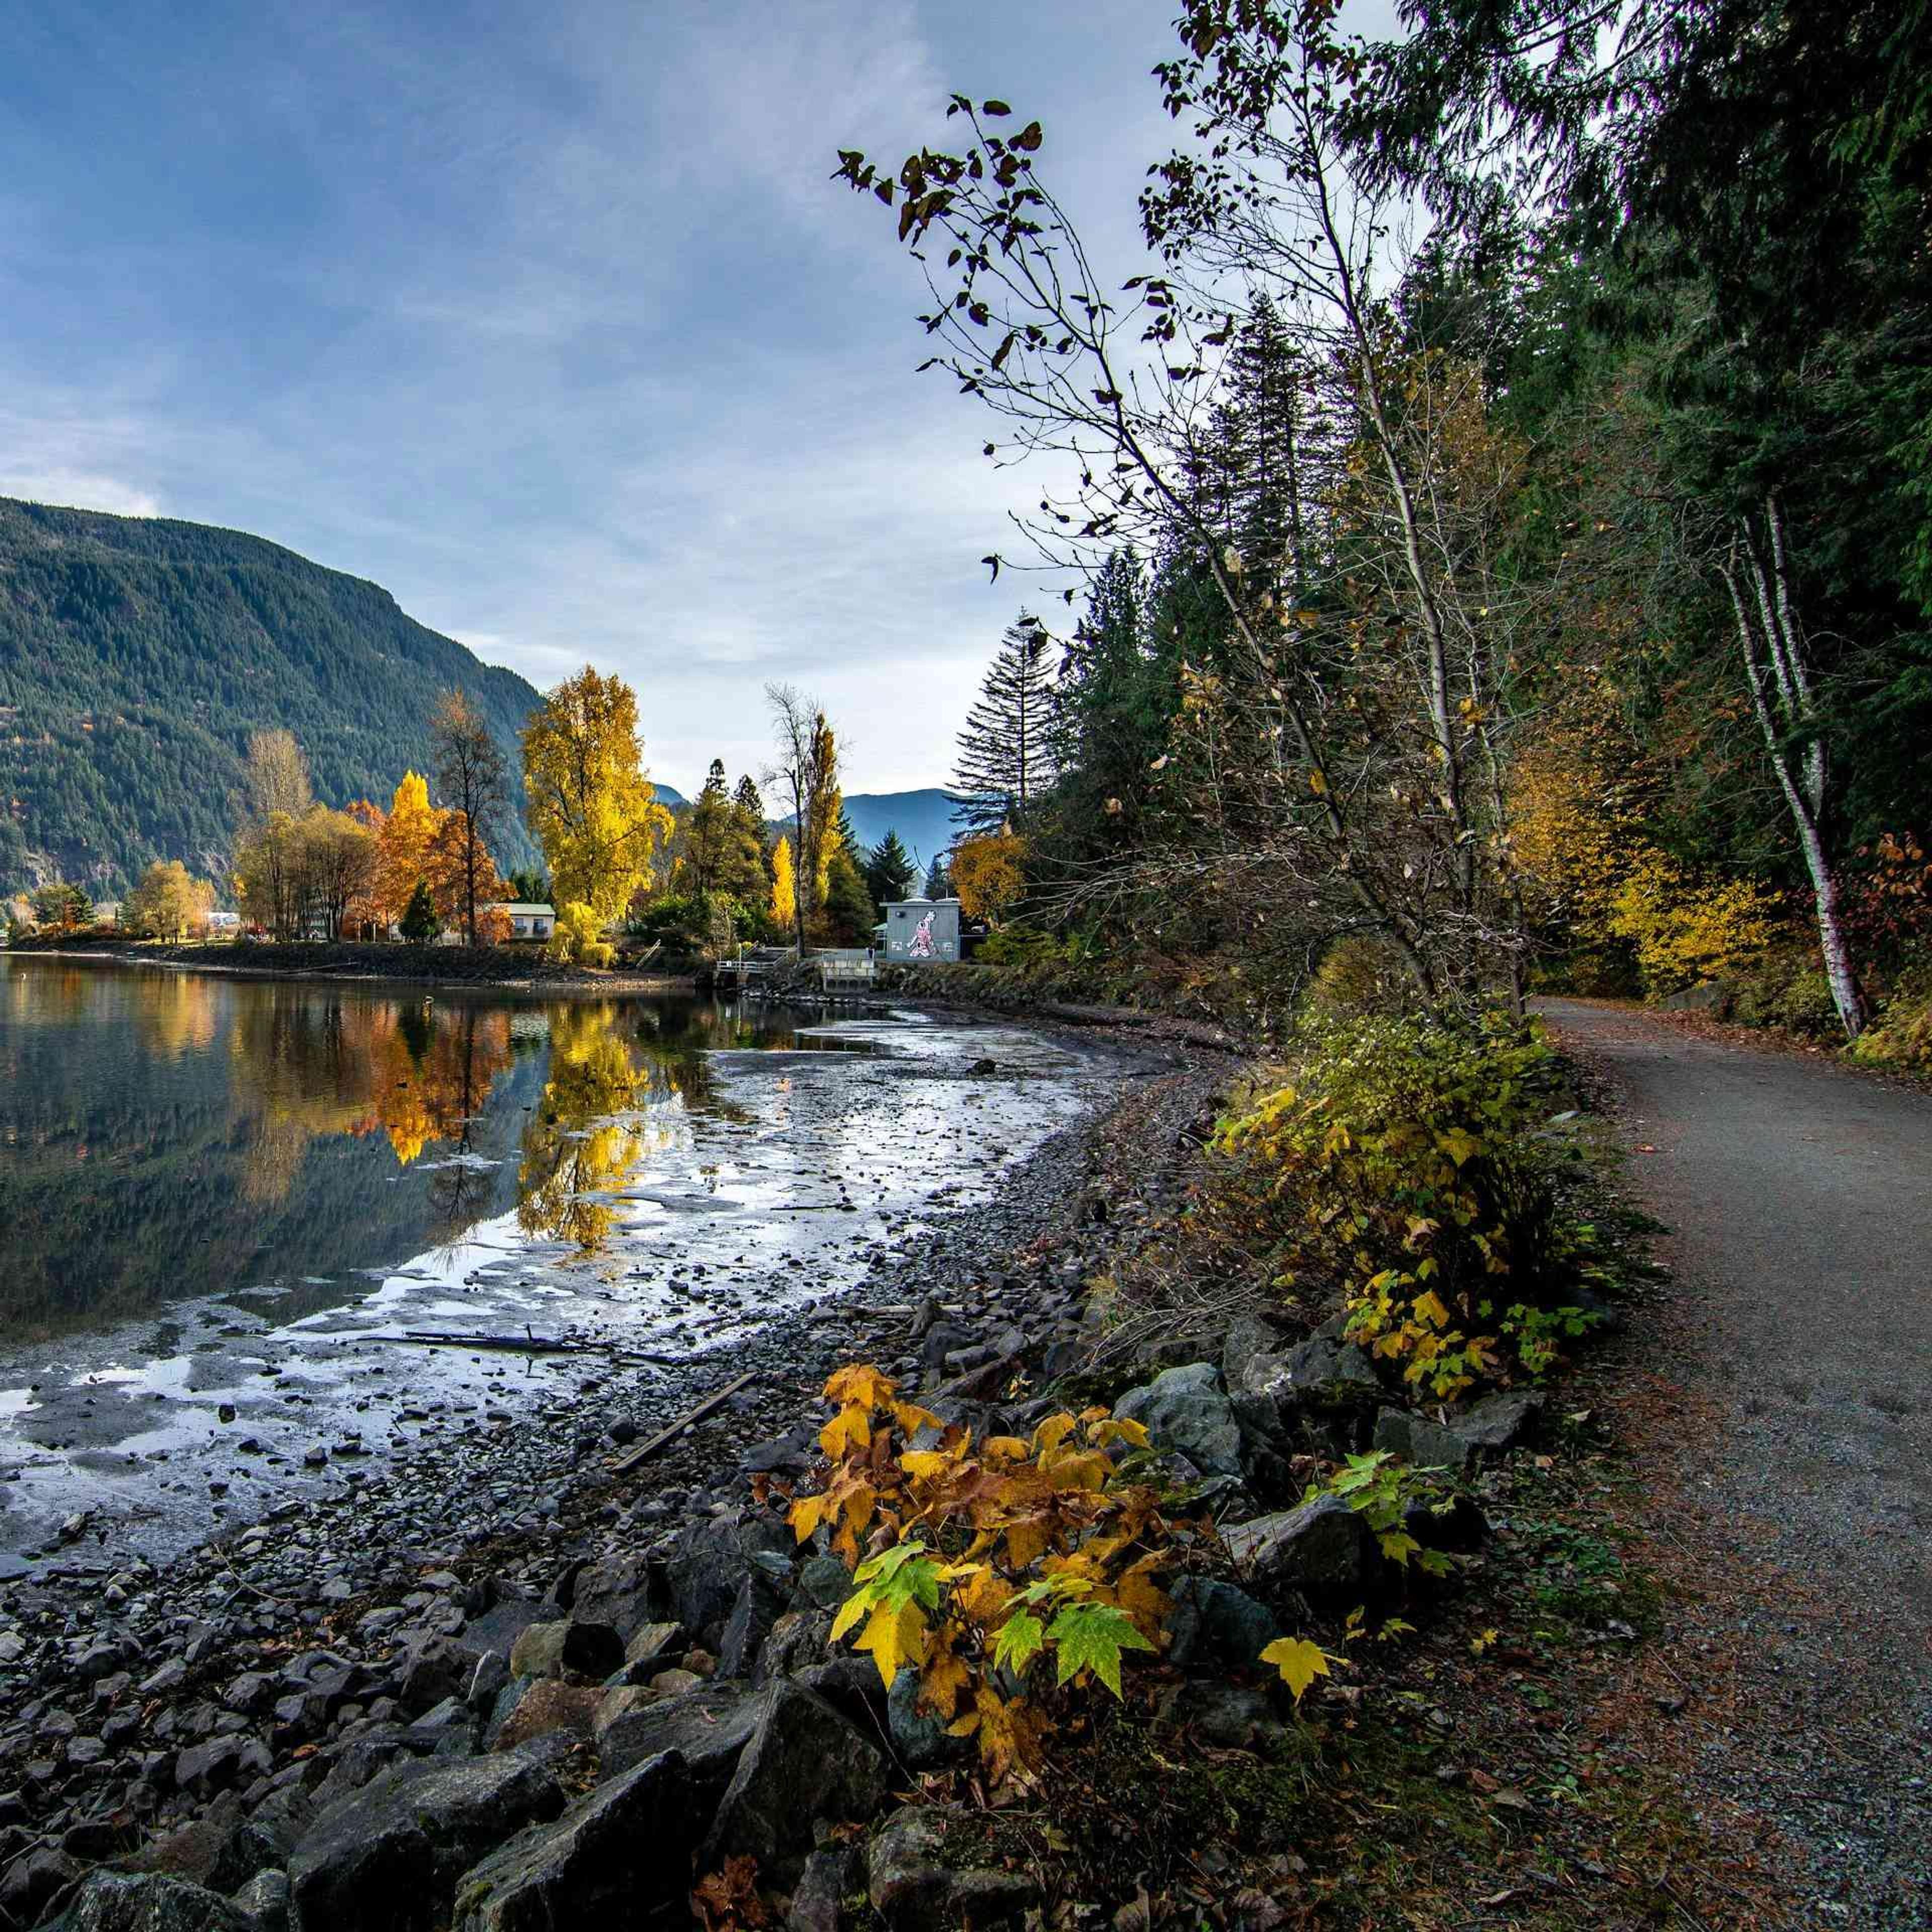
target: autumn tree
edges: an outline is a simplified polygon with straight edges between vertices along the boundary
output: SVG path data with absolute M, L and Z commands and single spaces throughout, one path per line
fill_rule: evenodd
M 476 944 L 487 929 L 496 930 L 487 913 L 492 902 L 501 899 L 508 890 L 491 855 L 460 809 L 444 812 L 426 855 L 424 876 L 442 925 L 464 932 L 466 944 Z
M 797 907 L 792 849 L 789 838 L 782 835 L 776 842 L 772 854 L 772 879 L 768 906 L 769 914 L 774 923 L 782 927 L 792 926 L 796 917 Z
M 425 778 L 412 770 L 398 784 L 380 832 L 376 898 L 382 910 L 385 923 L 399 922 L 413 897 L 416 886 L 428 877 L 430 852 L 442 823 L 442 815 L 430 804 Z
M 430 722 L 435 771 L 444 806 L 455 815 L 460 842 L 457 876 L 460 886 L 460 916 L 453 914 L 468 944 L 477 940 L 477 908 L 500 893 L 502 886 L 488 848 L 496 838 L 509 801 L 505 760 L 482 716 L 459 688 L 445 692 Z
M 956 819 L 974 832 L 992 831 L 1004 823 L 1021 829 L 1029 823 L 1031 808 L 1051 782 L 1052 681 L 1048 634 L 1037 618 L 1024 611 L 1004 634 L 958 737 L 952 784 Z
M 531 828 L 544 852 L 556 902 L 586 904 L 608 920 L 618 916 L 639 887 L 651 881 L 655 856 L 671 832 L 672 814 L 658 802 L 643 764 L 634 694 L 620 677 L 603 676 L 587 664 L 579 675 L 559 685 L 532 716 L 523 735 L 524 778 Z
M 181 860 L 155 860 L 148 866 L 139 884 L 122 903 L 121 918 L 123 926 L 132 932 L 177 940 L 194 932 L 206 932 L 214 905 L 214 889 L 211 882 L 191 878 Z
M 294 820 L 307 812 L 314 796 L 308 763 L 292 734 L 284 728 L 258 731 L 250 736 L 243 767 L 246 814 L 256 823 L 265 822 L 272 814 L 280 812 Z
M 354 813 L 316 807 L 296 824 L 295 838 L 296 893 L 306 910 L 320 913 L 331 938 L 340 938 L 350 925 L 353 909 L 368 903 L 375 890 L 379 870 L 380 840 L 363 817 Z
M 951 854 L 952 880 L 964 913 L 970 916 L 994 919 L 1019 900 L 1026 889 L 1024 866 L 1026 842 L 1017 834 L 1004 831 L 968 837 L 956 843 Z
M 35 888 L 30 896 L 34 916 L 39 925 L 62 931 L 71 930 L 92 919 L 92 902 L 79 886 L 58 880 Z
M 776 753 L 772 776 L 783 785 L 793 806 L 794 889 L 793 922 L 801 956 L 811 916 L 823 904 L 841 808 L 836 736 L 821 706 L 790 685 L 772 683 L 765 688 L 773 727 Z

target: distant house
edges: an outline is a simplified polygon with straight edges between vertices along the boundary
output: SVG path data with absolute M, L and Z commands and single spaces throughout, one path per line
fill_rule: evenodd
M 935 900 L 918 898 L 887 904 L 884 909 L 885 953 L 890 962 L 914 962 L 923 960 L 957 962 L 960 958 L 960 902 L 956 898 Z
M 554 906 L 547 903 L 518 902 L 496 902 L 478 910 L 503 914 L 510 920 L 512 938 L 520 939 L 548 939 L 553 935 L 555 916 Z

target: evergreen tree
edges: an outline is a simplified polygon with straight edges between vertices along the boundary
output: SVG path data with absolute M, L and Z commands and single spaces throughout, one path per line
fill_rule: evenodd
M 895 830 L 889 829 L 880 842 L 866 854 L 862 870 L 868 890 L 876 904 L 883 905 L 907 897 L 916 875 L 912 860 Z
M 836 942 L 849 947 L 870 944 L 878 915 L 851 848 L 842 842 L 829 862 L 824 910 L 827 925 Z
M 924 896 L 929 899 L 947 898 L 955 896 L 946 854 L 935 855 L 928 868 L 924 884 Z
M 1024 830 L 1034 805 L 1050 783 L 1052 764 L 1048 723 L 1052 700 L 1048 637 L 1037 619 L 1024 612 L 1005 632 L 959 738 L 953 783 L 956 819 L 973 831 L 997 830 L 1003 823 Z
M 722 760 L 712 759 L 705 783 L 690 813 L 686 832 L 686 857 L 692 889 L 699 896 L 708 896 L 718 889 L 726 844 L 736 830 L 735 808 L 727 785 Z
M 434 938 L 442 929 L 427 880 L 418 879 L 404 913 L 400 927 L 403 938 L 412 943 L 422 943 Z

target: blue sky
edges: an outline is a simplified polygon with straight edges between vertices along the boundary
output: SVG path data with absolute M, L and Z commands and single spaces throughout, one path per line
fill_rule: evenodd
M 1015 599 L 976 560 L 1004 539 L 1004 510 L 1039 488 L 982 461 L 982 420 L 939 378 L 914 375 L 925 340 L 911 319 L 923 292 L 876 209 L 828 179 L 842 145 L 890 154 L 942 135 L 947 92 L 1000 94 L 1047 126 L 1042 164 L 1120 277 L 1138 268 L 1131 194 L 1169 135 L 1148 69 L 1168 47 L 1169 0 L 994 0 L 970 7 L 878 0 L 504 0 L 360 4 L 98 3 L 0 9 L 0 493 L 238 526 L 386 585 L 412 614 L 545 686 L 588 658 L 636 685 L 653 772 L 689 791 L 715 752 L 736 772 L 766 755 L 761 684 L 786 677 L 824 695 L 848 740 L 848 790 L 886 790 L 944 779 L 959 719 Z

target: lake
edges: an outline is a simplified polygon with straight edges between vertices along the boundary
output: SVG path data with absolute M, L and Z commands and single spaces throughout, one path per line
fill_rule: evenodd
M 72 1510 L 127 1510 L 182 1538 L 196 1512 L 161 1499 L 206 1490 L 180 1468 L 245 1436 L 260 1496 L 301 1479 L 315 1441 L 361 1426 L 376 1400 L 454 1398 L 448 1352 L 415 1348 L 406 1336 L 503 1332 L 693 1356 L 722 1348 L 773 1312 L 850 1291 L 883 1243 L 916 1243 L 920 1227 L 986 1198 L 1001 1171 L 1083 1109 L 1096 1077 L 1080 1055 L 1022 1031 L 884 1014 L 838 1021 L 689 997 L 547 998 L 244 978 L 0 953 L 0 1550 L 28 1549 Z

